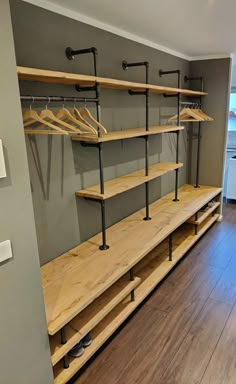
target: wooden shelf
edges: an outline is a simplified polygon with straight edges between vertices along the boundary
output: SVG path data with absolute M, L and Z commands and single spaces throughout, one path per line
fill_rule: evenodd
M 194 216 L 187 221 L 192 224 L 199 225 L 203 222 L 204 222 L 207 217 L 209 216 L 220 206 L 220 202 L 216 202 L 213 206 L 206 211 L 199 211 L 198 214 L 198 218 L 196 221 Z
M 61 340 L 60 333 L 50 337 L 50 341 L 52 365 L 55 366 L 74 346 L 104 318 L 122 301 L 128 296 L 131 291 L 137 287 L 141 280 L 137 277 L 132 281 L 130 281 L 127 275 L 117 282 L 105 292 L 97 299 L 76 317 L 66 326 L 66 331 L 67 343 L 62 345 Z
M 182 126 L 166 125 L 162 126 L 151 126 L 147 132 L 145 128 L 136 128 L 124 130 L 114 131 L 107 132 L 107 134 L 103 134 L 103 132 L 101 137 L 99 137 L 92 135 L 85 135 L 87 134 L 72 136 L 72 140 L 75 141 L 79 141 L 96 143 L 113 141 L 118 140 L 129 139 L 133 138 L 149 136 L 164 133 L 169 133 L 179 131 L 184 129 L 184 127 Z
M 141 280 L 141 283 L 135 291 L 135 301 L 131 303 L 129 298 L 127 298 L 120 304 L 105 318 L 99 323 L 92 332 L 93 342 L 85 351 L 85 352 L 80 358 L 70 358 L 70 365 L 68 369 L 63 369 L 63 363 L 59 362 L 54 369 L 55 380 L 55 384 L 64 384 L 78 372 L 78 371 L 93 355 L 128 317 L 134 310 L 148 295 L 160 282 L 168 273 L 173 267 L 184 255 L 214 223 L 218 219 L 219 215 L 216 215 L 208 219 L 204 224 L 197 235 L 192 235 L 192 226 L 188 224 L 184 224 L 173 236 L 173 254 L 171 263 L 169 260 L 167 251 L 164 242 L 155 248 L 148 257 L 151 256 L 151 260 L 149 264 L 140 269 L 138 273 Z M 177 244 L 175 244 L 175 239 L 177 239 Z M 165 249 L 163 252 L 159 251 Z
M 101 200 L 105 200 L 136 187 L 161 176 L 169 172 L 179 168 L 183 167 L 183 163 L 158 163 L 149 167 L 149 175 L 145 177 L 145 168 L 137 171 L 105 182 L 104 187 L 105 193 L 103 194 L 100 193 L 100 184 L 76 192 L 76 196 L 81 197 L 91 198 Z
M 203 96 L 208 94 L 205 92 L 201 92 L 183 89 L 167 87 L 162 86 L 139 83 L 127 81 L 93 76 L 60 72 L 56 71 L 24 67 L 17 66 L 17 72 L 19 80 L 35 81 L 40 82 L 57 84 L 76 85 L 87 85 L 85 86 L 94 85 L 96 81 L 102 88 L 112 89 L 127 90 L 135 90 L 142 91 L 147 89 L 151 91 L 149 92 L 162 94 L 164 93 L 169 94 L 181 93 L 180 94 L 188 96 Z
M 171 233 L 203 206 L 221 192 L 221 188 L 211 187 L 202 187 L 197 189 L 190 185 L 185 185 L 179 189 L 179 202 L 173 202 L 174 192 L 169 194 L 150 205 L 151 221 L 144 221 L 145 209 L 138 211 L 107 229 L 107 237 L 110 248 L 105 251 L 100 251 L 99 246 L 101 242 L 101 233 L 61 256 L 53 260 L 41 268 L 46 314 L 49 334 L 53 335 L 83 310 L 127 272 Z

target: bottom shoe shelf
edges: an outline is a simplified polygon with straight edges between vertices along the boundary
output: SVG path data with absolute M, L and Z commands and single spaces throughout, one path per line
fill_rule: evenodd
M 134 310 L 160 282 L 184 255 L 215 222 L 220 217 L 216 214 L 207 218 L 199 227 L 198 235 L 194 235 L 194 229 L 193 224 L 185 223 L 178 228 L 173 234 L 173 244 L 172 261 L 169 261 L 168 246 L 168 239 L 165 240 L 152 251 L 140 262 L 135 267 L 135 275 L 141 279 L 141 282 L 135 290 L 135 301 L 131 302 L 129 295 L 119 304 L 101 321 L 96 325 L 92 331 L 92 336 L 93 342 L 89 347 L 85 349 L 85 353 L 79 358 L 69 358 L 70 363 L 69 368 L 65 369 L 64 368 L 62 359 L 54 368 L 55 384 L 64 384 L 78 372 L 78 371 L 94 354 L 116 330 L 129 316 Z

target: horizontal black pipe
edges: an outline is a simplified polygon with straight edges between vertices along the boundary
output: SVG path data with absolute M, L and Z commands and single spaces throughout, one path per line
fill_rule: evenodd
M 171 74 L 176 74 L 174 73 L 180 74 L 180 70 L 174 70 L 164 71 L 161 69 L 160 68 L 159 73 L 160 78 L 162 75 Z
M 43 102 L 41 101 L 52 102 L 81 102 L 85 103 L 90 102 L 96 102 L 99 100 L 96 98 L 73 97 L 55 96 L 22 96 L 24 95 L 20 96 L 21 101 L 30 101 L 34 102 L 38 101 Z
M 122 60 L 122 66 L 124 70 L 128 69 L 129 67 L 144 66 L 148 67 L 149 66 L 149 62 L 145 61 L 141 62 L 129 63 L 128 62 L 124 60 L 123 62 Z
M 74 58 L 74 56 L 83 54 L 90 53 L 97 54 L 97 49 L 94 47 L 83 49 L 78 50 L 74 50 L 70 47 L 67 47 L 65 51 L 66 55 L 66 56 L 69 60 L 73 60 Z

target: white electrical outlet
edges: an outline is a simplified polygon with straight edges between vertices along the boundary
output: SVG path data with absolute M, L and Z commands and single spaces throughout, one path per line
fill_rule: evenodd
M 2 178 L 6 177 L 6 173 L 5 162 L 4 158 L 3 149 L 2 141 L 0 138 L 0 178 Z
M 5 242 L 0 243 L 0 262 L 2 262 L 13 257 L 12 252 L 11 244 L 10 240 L 3 241 Z

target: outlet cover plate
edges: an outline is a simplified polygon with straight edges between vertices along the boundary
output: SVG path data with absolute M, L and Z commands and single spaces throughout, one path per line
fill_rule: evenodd
M 13 257 L 12 252 L 11 244 L 10 240 L 6 240 L 6 241 L 0 243 L 0 263 Z
M 6 177 L 6 173 L 5 162 L 4 158 L 3 149 L 2 141 L 0 138 L 0 178 L 2 178 Z

